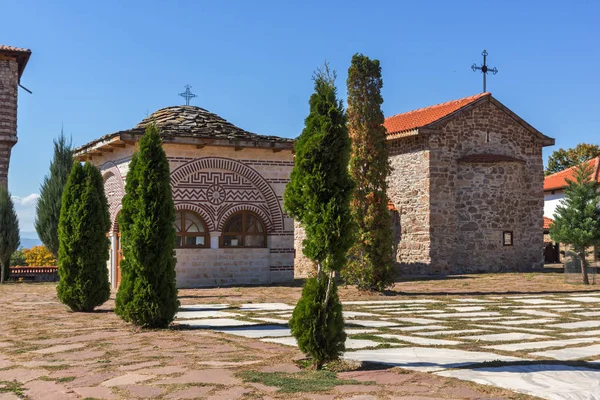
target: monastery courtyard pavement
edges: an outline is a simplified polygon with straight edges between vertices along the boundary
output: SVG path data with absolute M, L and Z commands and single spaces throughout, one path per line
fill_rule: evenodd
M 291 374 L 300 371 L 293 361 L 303 358 L 287 326 L 294 302 L 250 302 L 248 296 L 224 296 L 200 289 L 180 293 L 183 303 L 173 329 L 136 331 L 113 314 L 114 298 L 94 314 L 70 313 L 56 301 L 54 285 L 9 284 L 2 287 L 4 303 L 0 316 L 0 400 L 29 399 L 124 399 L 132 398 L 209 399 L 394 399 L 522 398 L 571 399 L 600 399 L 600 292 L 556 291 L 552 293 L 485 295 L 449 295 L 383 296 L 375 299 L 343 301 L 347 336 L 345 357 L 349 365 L 363 365 L 361 369 L 337 374 L 339 379 L 352 379 L 356 382 L 313 393 L 281 393 L 278 387 L 248 382 L 239 373 L 250 370 Z M 244 288 L 218 289 L 233 294 L 244 292 Z

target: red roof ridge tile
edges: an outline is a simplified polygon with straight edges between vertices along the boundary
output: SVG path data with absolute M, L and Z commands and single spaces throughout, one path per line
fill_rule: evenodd
M 446 106 L 451 104 L 469 100 L 473 101 L 477 99 L 486 95 L 491 95 L 491 92 L 485 92 L 477 94 L 458 99 L 451 100 L 446 102 L 436 104 L 412 110 L 386 117 L 386 119 L 396 117 L 401 115 L 405 115 L 413 113 L 418 112 L 437 107 Z

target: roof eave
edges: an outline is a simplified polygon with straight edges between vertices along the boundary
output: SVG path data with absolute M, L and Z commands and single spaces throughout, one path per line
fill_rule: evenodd
M 18 65 L 18 74 L 19 82 L 27 64 L 32 52 L 28 49 L 18 50 L 0 49 L 0 53 L 8 57 L 15 58 Z

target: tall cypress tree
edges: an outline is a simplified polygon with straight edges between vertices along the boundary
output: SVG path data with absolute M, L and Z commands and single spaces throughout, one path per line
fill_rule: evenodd
M 59 241 L 58 238 L 58 229 L 62 199 L 62 194 L 73 165 L 73 158 L 71 140 L 67 141 L 61 129 L 61 134 L 54 142 L 54 153 L 53 160 L 51 161 L 49 174 L 45 176 L 40 189 L 40 196 L 37 203 L 36 210 L 35 228 L 41 241 L 51 251 L 55 258 L 58 258 Z
M 10 260 L 12 255 L 18 248 L 20 244 L 19 226 L 18 219 L 10 194 L 6 188 L 0 186 L 0 284 L 5 282 L 3 281 L 9 277 L 10 268 Z
M 103 304 L 110 297 L 110 287 L 108 276 L 107 261 L 109 257 L 109 241 L 106 234 L 110 228 L 110 220 L 107 202 L 104 192 L 102 176 L 99 170 L 88 161 L 83 167 L 80 163 L 75 163 L 65 186 L 59 223 L 59 283 L 57 287 L 58 298 L 73 310 L 87 312 L 92 311 L 95 307 Z
M 325 362 L 337 359 L 344 350 L 345 334 L 343 328 L 342 306 L 338 298 L 333 273 L 341 270 L 346 262 L 346 253 L 351 243 L 350 231 L 352 224 L 349 205 L 352 183 L 348 170 L 350 144 L 342 102 L 338 100 L 335 82 L 335 73 L 331 73 L 327 65 L 313 76 L 315 92 L 309 98 L 310 112 L 305 121 L 305 128 L 295 144 L 295 164 L 291 174 L 291 179 L 284 192 L 284 205 L 287 212 L 301 223 L 306 232 L 306 238 L 303 242 L 303 254 L 318 264 L 317 276 L 307 280 L 303 288 L 302 295 L 294 310 L 290 323 L 292 334 L 296 337 L 300 350 L 311 356 L 317 368 L 321 368 Z
M 600 184 L 593 178 L 591 166 L 587 162 L 575 167 L 574 181 L 566 179 L 568 185 L 565 189 L 565 198 L 555 211 L 554 220 L 550 227 L 550 236 L 554 241 L 571 245 L 580 260 L 583 284 L 589 285 L 589 280 L 587 271 L 586 248 L 600 243 L 600 191 Z
M 391 217 L 388 210 L 387 178 L 391 172 L 386 143 L 386 130 L 384 126 L 384 116 L 380 105 L 384 102 L 380 92 L 383 85 L 379 60 L 372 60 L 361 54 L 355 54 L 352 59 L 347 78 L 348 100 L 348 126 L 351 143 L 350 173 L 356 185 L 351 202 L 352 215 L 356 225 L 355 239 L 349 253 L 349 264 L 342 272 L 346 280 L 360 289 L 381 291 L 394 284 L 395 272 L 393 257 L 393 239 L 391 227 Z
M 116 312 L 121 318 L 138 326 L 154 328 L 167 326 L 173 320 L 179 306 L 177 295 L 174 251 L 176 234 L 173 224 L 175 219 L 174 203 L 172 199 L 169 165 L 161 141 L 158 128 L 153 124 L 148 126 L 140 141 L 139 151 L 134 154 L 130 163 L 119 222 L 122 238 L 124 259 L 121 264 L 122 278 L 116 299 Z

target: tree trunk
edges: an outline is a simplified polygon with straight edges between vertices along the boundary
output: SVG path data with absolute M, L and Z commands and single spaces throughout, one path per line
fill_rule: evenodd
M 3 284 L 4 282 L 4 269 L 5 271 L 4 263 L 1 263 L 0 261 L 0 284 Z
M 579 254 L 581 261 L 582 276 L 583 280 L 583 284 L 588 285 L 590 284 L 589 281 L 587 270 L 587 266 L 586 253 L 585 248 L 581 248 L 583 249 L 580 249 Z

